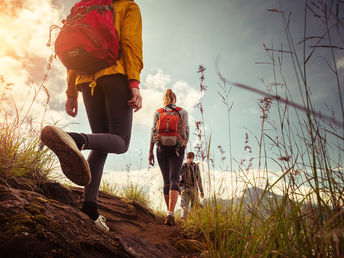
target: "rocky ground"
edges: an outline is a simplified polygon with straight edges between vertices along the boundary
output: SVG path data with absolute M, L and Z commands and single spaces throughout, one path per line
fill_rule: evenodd
M 20 187 L 10 187 L 5 184 L 0 184 L 0 257 L 139 257 L 194 257 L 199 255 L 185 252 L 180 247 L 183 239 L 178 226 L 174 227 L 163 225 L 163 221 L 148 210 L 134 202 L 121 199 L 102 192 L 99 195 L 99 212 L 107 218 L 107 224 L 110 229 L 110 233 L 105 233 L 96 228 L 93 221 L 80 211 L 82 203 L 82 188 L 67 188 L 55 182 L 46 182 L 25 190 Z

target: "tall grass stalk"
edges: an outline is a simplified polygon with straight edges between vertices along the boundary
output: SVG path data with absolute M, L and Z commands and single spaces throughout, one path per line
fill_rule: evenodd
M 196 156 L 200 157 L 202 161 L 202 170 L 205 171 L 204 166 L 206 163 L 206 167 L 208 178 L 208 183 L 209 191 L 211 191 L 212 187 L 211 183 L 210 164 L 209 160 L 210 150 L 209 146 L 210 144 L 210 139 L 208 142 L 208 137 L 206 133 L 205 121 L 205 117 L 204 112 L 205 112 L 202 100 L 200 100 L 200 101 L 196 106 L 199 110 L 201 116 L 201 120 L 197 121 L 195 121 L 196 129 L 196 134 L 198 138 L 199 142 L 196 146 Z M 205 74 L 206 68 L 202 65 L 200 65 L 198 69 L 198 73 L 200 74 L 200 93 L 203 97 L 207 89 L 207 87 L 205 84 Z
M 266 83 L 270 91 L 260 102 L 261 116 L 261 131 L 258 140 L 259 159 L 264 158 L 264 164 L 259 160 L 257 173 L 250 176 L 252 163 L 248 165 L 249 169 L 239 167 L 239 173 L 247 188 L 240 195 L 236 195 L 230 200 L 223 200 L 220 193 L 211 194 L 211 198 L 205 201 L 202 207 L 193 209 L 183 227 L 188 236 L 198 242 L 198 246 L 203 255 L 209 257 L 344 257 L 344 184 L 342 152 L 344 143 L 343 130 L 344 115 L 341 78 L 343 71 L 338 69 L 336 56 L 337 44 L 334 39 L 344 26 L 334 8 L 340 6 L 340 1 L 315 1 L 305 0 L 303 38 L 297 45 L 290 27 L 291 13 L 287 14 L 281 9 L 270 9 L 269 11 L 281 16 L 286 36 L 287 47 L 275 48 L 273 41 L 270 47 L 263 45 L 272 66 L 273 81 Z M 311 93 L 309 68 L 311 61 L 315 56 L 315 52 L 322 54 L 338 90 L 340 106 L 340 119 L 318 112 Z M 295 92 L 290 89 L 284 74 L 285 61 L 291 59 L 291 67 L 294 72 L 299 92 L 297 98 L 303 102 L 298 105 L 294 99 Z M 325 33 L 321 36 L 309 35 L 310 19 L 318 19 L 323 24 Z M 269 168 L 271 161 L 280 167 L 278 179 L 271 180 Z M 238 83 L 231 84 L 260 94 L 264 92 Z M 245 149 L 248 144 L 248 136 L 246 136 Z M 263 171 L 265 182 L 260 178 Z M 272 151 L 266 150 L 268 145 Z M 277 111 L 277 116 L 272 115 Z
M 232 87 L 228 85 L 226 80 L 219 71 L 218 75 L 220 79 L 220 83 L 218 83 L 220 89 L 221 90 L 217 91 L 219 96 L 220 96 L 222 104 L 224 104 L 226 108 L 227 115 L 228 129 L 228 141 L 230 166 L 230 171 L 233 172 L 233 164 L 232 147 L 231 128 L 231 124 L 230 113 L 232 109 L 234 103 L 230 101 L 230 95 L 232 88 Z

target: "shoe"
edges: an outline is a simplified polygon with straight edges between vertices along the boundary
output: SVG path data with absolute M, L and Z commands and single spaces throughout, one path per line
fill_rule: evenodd
M 106 224 L 105 221 L 106 223 L 106 218 L 104 216 L 100 215 L 99 216 L 97 220 L 95 220 L 95 222 L 96 226 L 103 231 L 108 232 L 109 232 L 109 228 Z
M 79 150 L 72 137 L 65 132 L 61 129 L 56 127 L 51 126 L 47 126 L 42 129 L 41 134 L 41 139 L 44 144 L 56 154 L 60 162 L 61 168 L 66 177 L 76 184 L 81 186 L 85 186 L 89 184 L 91 180 L 91 175 L 89 165 L 87 161 L 84 157 Z
M 165 220 L 164 224 L 170 226 L 175 226 L 175 221 L 174 216 L 168 215 Z

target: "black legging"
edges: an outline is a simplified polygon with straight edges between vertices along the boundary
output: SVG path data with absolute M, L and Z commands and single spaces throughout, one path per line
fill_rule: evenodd
M 79 85 L 82 92 L 84 102 L 92 134 L 86 134 L 87 138 L 87 149 L 90 149 L 91 151 L 88 157 L 92 178 L 90 184 L 85 187 L 84 192 L 84 202 L 97 202 L 97 197 L 104 166 L 108 153 L 115 153 L 117 154 L 124 153 L 128 150 L 131 134 L 133 112 L 128 103 L 130 96 L 130 91 L 128 85 L 127 79 L 124 75 L 118 74 L 100 77 L 97 81 L 93 96 L 91 94 L 91 89 L 87 83 Z
M 157 158 L 160 169 L 163 177 L 164 183 L 164 187 L 163 189 L 164 195 L 168 195 L 170 190 L 175 190 L 180 192 L 179 182 L 180 180 L 180 173 L 183 162 L 184 156 L 184 149 L 182 148 L 177 151 L 174 147 L 171 148 L 158 146 L 157 151 Z

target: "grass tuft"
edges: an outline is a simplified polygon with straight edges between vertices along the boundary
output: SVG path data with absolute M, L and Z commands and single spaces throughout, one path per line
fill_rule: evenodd
M 142 186 L 140 186 L 131 182 L 130 181 L 127 185 L 123 186 L 123 187 L 121 191 L 121 196 L 129 200 L 134 201 L 138 203 L 144 207 L 148 208 L 150 205 L 150 199 L 148 193 L 145 192 Z
M 16 177 L 26 178 L 34 182 L 47 180 L 49 174 L 52 170 L 54 165 L 54 159 L 51 153 L 46 148 L 42 148 L 40 138 L 29 133 L 22 131 L 16 121 L 8 123 L 5 121 L 0 122 L 0 162 L 1 180 L 3 183 L 11 185 L 15 181 Z

